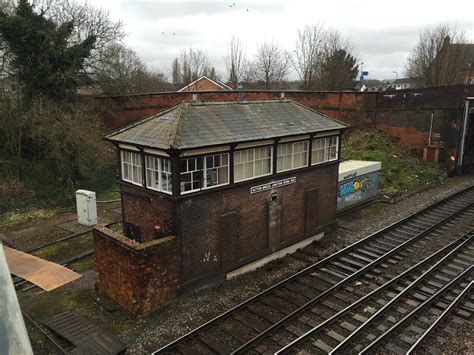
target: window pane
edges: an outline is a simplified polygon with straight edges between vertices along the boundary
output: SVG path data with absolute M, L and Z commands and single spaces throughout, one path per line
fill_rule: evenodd
M 206 181 L 207 187 L 218 185 L 218 182 L 217 169 L 207 169 L 206 174 Z
M 195 159 L 188 159 L 188 170 L 186 171 L 191 171 L 196 170 Z
M 241 164 L 235 164 L 234 167 L 234 179 L 235 181 L 239 181 L 243 179 L 243 165 Z
M 214 166 L 212 156 L 208 156 L 207 158 L 206 156 L 206 168 L 212 168 Z
M 228 167 L 222 167 L 218 169 L 218 179 L 220 184 L 224 184 L 228 183 Z

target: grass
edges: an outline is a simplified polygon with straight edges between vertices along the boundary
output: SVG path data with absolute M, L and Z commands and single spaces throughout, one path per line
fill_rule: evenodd
M 21 210 L 14 211 L 8 212 L 0 216 L 0 231 L 11 228 L 11 227 L 29 222 L 35 222 L 40 220 L 52 218 L 62 212 L 64 212 L 64 208 L 34 208 L 33 208 L 21 211 Z
M 342 160 L 361 160 L 380 161 L 382 164 L 382 169 L 379 176 L 379 183 L 378 192 L 385 195 L 396 196 L 418 187 L 436 182 L 439 177 L 446 174 L 439 166 L 430 164 L 420 159 L 416 156 L 407 148 L 397 144 L 395 139 L 381 132 L 374 130 L 359 130 L 353 129 L 348 136 L 343 138 L 342 143 L 341 154 Z
M 93 241 L 92 232 L 84 235 L 74 238 L 42 248 L 32 253 L 34 255 L 47 260 L 56 262 L 60 262 L 92 249 L 93 249 Z

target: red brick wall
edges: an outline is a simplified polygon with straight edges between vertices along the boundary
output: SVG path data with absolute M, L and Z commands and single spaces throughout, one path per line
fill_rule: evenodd
M 122 199 L 123 217 L 124 222 L 136 225 L 140 227 L 141 237 L 142 242 L 149 241 L 155 239 L 155 234 L 154 229 L 155 225 L 160 225 L 162 229 L 168 234 L 174 234 L 173 211 L 173 203 L 171 198 L 158 194 L 154 194 L 146 190 L 123 182 L 121 186 Z
M 226 272 L 271 253 L 268 237 L 268 205 L 271 199 L 271 191 L 250 194 L 250 187 L 285 178 L 295 176 L 297 183 L 276 189 L 281 206 L 281 239 L 275 249 L 280 249 L 313 235 L 321 228 L 326 229 L 328 225 L 334 222 L 336 217 L 336 199 L 338 163 L 282 174 L 275 178 L 264 178 L 237 184 L 228 188 L 218 189 L 195 195 L 188 195 L 179 202 L 179 219 L 178 233 L 182 246 L 182 289 L 195 287 L 202 284 L 214 282 Z M 317 206 L 317 214 L 307 218 L 317 218 L 316 229 L 309 231 L 305 231 L 305 190 L 318 187 L 318 198 L 310 203 Z M 238 235 L 232 235 L 232 231 L 223 230 L 222 225 L 225 220 L 221 219 L 222 215 L 232 214 L 236 212 Z M 232 249 L 232 257 L 226 256 L 229 252 L 228 248 Z
M 462 104 L 465 97 L 474 96 L 474 85 L 450 85 L 415 89 L 397 90 L 386 92 L 301 92 L 289 91 L 285 92 L 286 97 L 302 103 L 348 123 L 355 127 L 371 127 L 380 129 L 390 135 L 400 139 L 400 143 L 418 152 L 422 158 L 422 151 L 427 142 L 431 112 L 435 111 L 435 133 L 440 133 L 442 142 L 446 145 L 446 158 L 450 164 L 449 156 L 456 153 L 459 137 L 459 123 L 462 113 Z M 107 97 L 97 98 L 104 111 L 102 115 L 107 130 L 112 130 L 174 105 L 184 100 L 192 100 L 192 93 L 180 93 L 166 92 L 162 93 L 114 97 Z M 214 92 L 200 92 L 198 97 L 202 100 L 237 100 L 239 95 L 238 91 L 231 92 L 218 91 Z M 246 100 L 275 99 L 280 98 L 280 91 L 266 91 L 251 90 L 243 92 Z
M 97 277 L 97 285 L 100 293 L 112 299 L 128 311 L 134 314 L 144 314 L 150 312 L 168 300 L 176 297 L 179 286 L 178 260 L 179 255 L 176 238 L 172 237 L 167 237 L 147 243 L 139 244 L 99 224 L 93 231 L 94 240 L 95 262 Z

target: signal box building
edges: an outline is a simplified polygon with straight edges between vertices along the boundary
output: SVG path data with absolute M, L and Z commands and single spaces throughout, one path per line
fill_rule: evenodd
M 109 134 L 106 139 L 115 144 L 117 151 L 124 226 L 123 235 L 100 226 L 95 231 L 96 264 L 99 290 L 134 313 L 145 313 L 177 294 L 222 281 L 227 277 L 258 266 L 317 238 L 334 225 L 336 214 L 340 137 L 347 125 L 294 101 L 282 99 L 269 101 L 185 102 Z

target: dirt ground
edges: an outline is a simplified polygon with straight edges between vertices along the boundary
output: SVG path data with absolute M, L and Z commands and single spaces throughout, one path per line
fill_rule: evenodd
M 95 276 L 93 270 L 93 257 L 88 257 L 68 266 L 84 275 L 81 279 L 48 293 L 41 292 L 37 288 L 18 292 L 19 301 L 24 312 L 39 324 L 46 319 L 65 310 L 72 310 L 87 319 L 115 333 L 129 348 L 128 353 L 133 354 L 149 353 L 226 310 L 303 268 L 306 264 L 294 257 L 288 256 L 269 264 L 254 272 L 246 274 L 222 284 L 190 294 L 169 302 L 147 317 L 133 317 L 110 302 L 99 297 L 95 289 Z M 306 248 L 320 259 L 365 236 L 443 198 L 468 186 L 474 185 L 474 174 L 446 179 L 443 183 L 428 190 L 402 199 L 395 204 L 384 203 L 380 202 L 341 217 L 341 226 L 334 234 L 314 243 Z M 30 248 L 56 238 L 61 238 L 63 229 L 66 234 L 76 230 L 68 225 L 76 218 L 69 215 L 46 222 L 38 226 L 27 226 L 19 230 L 4 232 L 4 238 L 21 248 Z M 30 322 L 26 321 L 35 353 L 40 354 L 51 354 L 60 353 L 56 347 Z M 51 260 L 61 260 L 66 248 L 91 248 L 92 242 L 91 236 L 86 234 L 76 245 L 68 245 L 43 252 L 43 256 Z M 120 206 L 116 205 L 101 207 L 101 222 L 120 220 Z M 472 342 L 468 343 L 468 339 L 462 339 L 465 344 L 470 344 L 465 353 L 473 353 Z M 120 230 L 120 224 L 113 227 Z

